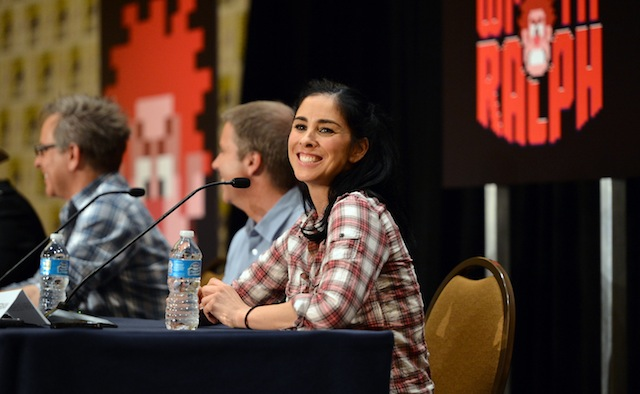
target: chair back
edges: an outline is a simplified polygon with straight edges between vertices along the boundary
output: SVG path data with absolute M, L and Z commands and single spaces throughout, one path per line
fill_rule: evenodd
M 431 376 L 438 394 L 467 393 L 503 393 L 508 379 L 514 340 L 515 324 L 515 303 L 513 289 L 506 271 L 498 263 L 483 257 L 474 257 L 464 261 L 456 266 L 443 281 L 437 290 L 428 308 L 425 319 L 425 336 L 430 355 Z

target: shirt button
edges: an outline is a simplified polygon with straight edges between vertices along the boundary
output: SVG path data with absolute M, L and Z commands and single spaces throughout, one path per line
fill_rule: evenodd
M 252 255 L 254 256 L 258 255 L 258 250 L 255 248 L 254 247 L 251 251 Z

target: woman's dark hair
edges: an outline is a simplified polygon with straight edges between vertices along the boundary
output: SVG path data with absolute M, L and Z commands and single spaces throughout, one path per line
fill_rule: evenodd
M 397 167 L 398 157 L 392 134 L 390 119 L 383 113 L 379 107 L 369 101 L 362 93 L 355 89 L 341 84 L 324 79 L 311 81 L 301 93 L 294 107 L 295 112 L 306 97 L 317 95 L 327 95 L 333 97 L 338 108 L 352 133 L 352 143 L 356 143 L 359 139 L 367 138 L 369 143 L 368 150 L 364 157 L 347 170 L 336 176 L 329 189 L 328 204 L 323 215 L 319 233 L 305 234 L 310 240 L 319 242 L 326 238 L 328 216 L 337 198 L 346 193 L 357 191 L 362 191 L 369 196 L 378 198 L 381 202 L 385 203 L 403 231 L 404 218 L 401 214 L 396 196 L 397 184 Z M 307 207 L 313 206 L 310 194 L 307 187 L 303 182 L 299 184 Z

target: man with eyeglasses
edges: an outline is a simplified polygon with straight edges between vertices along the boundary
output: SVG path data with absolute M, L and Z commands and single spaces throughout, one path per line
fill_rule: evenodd
M 44 175 L 45 191 L 48 196 L 61 198 L 67 201 L 60 211 L 60 223 L 64 222 L 96 196 L 108 191 L 129 190 L 129 185 L 119 171 L 130 133 L 127 118 L 116 103 L 105 98 L 80 95 L 63 96 L 44 107 L 41 114 L 42 121 L 39 144 L 34 147 L 36 156 L 34 164 Z M 156 227 L 84 284 L 76 293 L 68 306 L 93 315 L 112 317 L 129 317 L 153 319 L 163 319 L 165 302 L 168 291 L 166 283 L 167 261 L 170 246 Z M 73 289 L 95 269 L 105 262 L 136 236 L 152 224 L 153 219 L 141 200 L 126 194 L 111 194 L 99 197 L 69 225 L 63 231 L 66 246 L 71 256 L 69 289 Z M 14 286 L 23 288 L 31 300 L 37 306 L 39 295 L 37 275 Z

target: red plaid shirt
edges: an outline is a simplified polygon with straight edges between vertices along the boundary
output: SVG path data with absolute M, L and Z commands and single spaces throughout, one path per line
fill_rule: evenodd
M 395 343 L 393 354 L 390 392 L 395 393 L 430 393 L 433 387 L 428 372 L 428 355 L 424 337 L 424 316 L 422 299 L 413 264 L 398 228 L 384 204 L 355 191 L 339 198 L 330 213 L 326 239 L 320 243 L 310 242 L 301 231 L 312 231 L 319 225 L 317 212 L 312 211 L 307 218 L 303 215 L 293 227 L 279 238 L 233 285 L 243 300 L 250 305 L 278 303 L 285 298 L 291 301 L 299 317 L 295 323 L 295 329 L 316 329 L 345 328 L 369 330 L 393 330 Z

